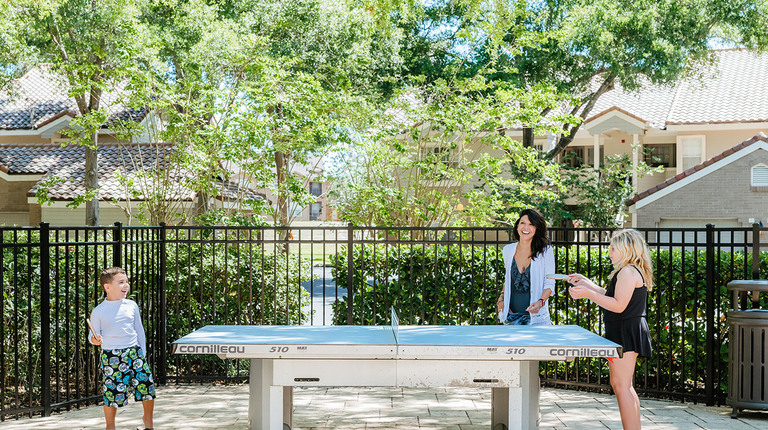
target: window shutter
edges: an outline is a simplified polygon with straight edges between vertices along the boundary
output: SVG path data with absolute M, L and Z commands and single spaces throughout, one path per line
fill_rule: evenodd
M 768 187 L 768 166 L 764 165 L 757 165 L 752 168 L 751 181 L 751 187 Z

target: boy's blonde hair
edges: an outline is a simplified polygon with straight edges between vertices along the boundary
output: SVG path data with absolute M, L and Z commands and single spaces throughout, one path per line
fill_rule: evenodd
M 623 267 L 634 265 L 640 270 L 646 286 L 650 292 L 653 285 L 653 281 L 652 264 L 648 247 L 642 236 L 637 230 L 631 229 L 626 229 L 615 232 L 610 241 L 610 245 L 621 257 L 619 261 L 615 264 L 614 270 L 610 273 L 609 278 L 614 277 Z

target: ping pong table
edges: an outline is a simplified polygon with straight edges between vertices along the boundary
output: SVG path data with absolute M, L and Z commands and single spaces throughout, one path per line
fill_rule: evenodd
M 538 361 L 543 360 L 571 360 L 577 357 L 604 357 L 610 359 L 621 356 L 620 346 L 578 326 L 568 325 L 536 326 L 442 326 L 414 325 L 398 326 L 394 314 L 392 326 L 234 326 L 208 325 L 174 341 L 174 354 L 214 354 L 222 358 L 250 358 L 249 428 L 256 430 L 283 430 L 293 427 L 293 386 L 362 386 L 445 387 L 490 387 L 492 394 L 491 429 L 535 429 L 538 416 Z

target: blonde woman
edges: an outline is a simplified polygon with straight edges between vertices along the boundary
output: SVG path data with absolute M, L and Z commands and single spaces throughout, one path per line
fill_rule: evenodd
M 633 385 L 633 378 L 637 357 L 651 357 L 650 335 L 646 317 L 648 292 L 652 286 L 652 269 L 649 251 L 644 239 L 638 231 L 631 229 L 617 231 L 611 239 L 609 253 L 614 269 L 609 276 L 610 282 L 607 289 L 600 288 L 591 280 L 580 274 L 572 274 L 565 280 L 573 285 L 569 290 L 571 297 L 575 299 L 587 298 L 604 309 L 605 337 L 610 340 L 621 345 L 624 351 L 623 357 L 609 362 L 610 381 L 617 398 L 622 424 L 625 430 L 641 429 L 639 400 Z

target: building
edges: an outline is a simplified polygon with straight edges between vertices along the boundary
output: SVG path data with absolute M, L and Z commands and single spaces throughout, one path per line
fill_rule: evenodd
M 633 94 L 617 88 L 603 95 L 598 101 L 567 150 L 576 153 L 589 165 L 601 164 L 607 154 L 631 154 L 634 165 L 643 158 L 650 165 L 663 166 L 664 171 L 641 178 L 633 177 L 638 195 L 629 202 L 630 225 L 638 227 L 702 227 L 711 221 L 723 226 L 742 226 L 755 221 L 768 221 L 768 195 L 759 190 L 763 185 L 754 186 L 749 174 L 755 172 L 759 183 L 761 153 L 768 127 L 768 55 L 742 49 L 714 50 L 714 64 L 700 71 L 702 76 L 686 78 L 671 86 L 646 85 Z M 712 182 L 718 176 L 722 182 Z
M 66 83 L 42 66 L 31 70 L 15 82 L 12 92 L 0 93 L 0 225 L 34 225 L 45 222 L 55 225 L 83 225 L 85 221 L 84 203 L 75 209 L 70 207 L 84 192 L 85 148 L 77 145 L 67 145 L 69 138 L 61 132 L 70 127 L 70 121 L 79 114 L 74 98 L 68 96 Z M 196 210 L 197 194 L 183 185 L 186 173 L 169 163 L 169 157 L 176 148 L 170 144 L 153 142 L 148 134 L 134 137 L 131 142 L 120 141 L 109 127 L 115 120 L 134 120 L 145 130 L 156 127 L 160 120 L 156 114 L 146 109 L 134 109 L 121 105 L 113 94 L 104 94 L 102 103 L 110 112 L 109 118 L 99 131 L 99 158 L 100 224 L 107 225 L 119 221 L 129 225 L 136 224 L 140 205 L 162 205 L 188 219 Z M 254 199 L 263 199 L 264 195 L 258 195 L 249 190 L 240 190 L 236 184 L 224 181 L 216 181 L 221 195 L 208 203 L 220 207 L 228 207 L 233 199 L 244 192 Z M 43 188 L 47 189 L 47 203 L 41 204 L 37 195 Z

